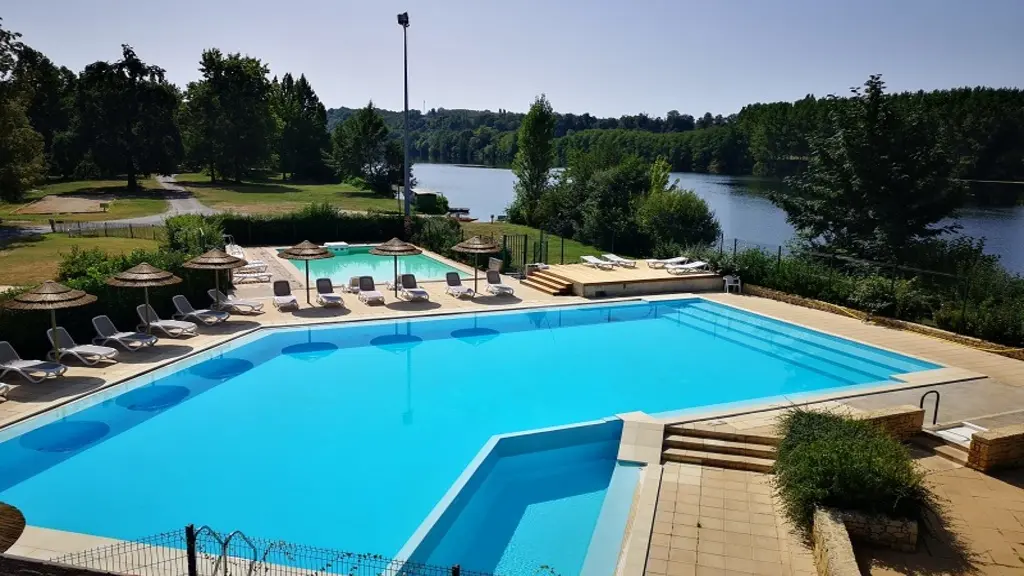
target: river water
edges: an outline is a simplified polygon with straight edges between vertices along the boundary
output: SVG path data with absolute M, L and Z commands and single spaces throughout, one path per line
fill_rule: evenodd
M 783 245 L 793 237 L 793 228 L 786 222 L 785 213 L 766 198 L 765 192 L 778 182 L 750 177 L 736 177 L 690 173 L 672 173 L 672 179 L 678 179 L 680 187 L 693 190 L 708 202 L 722 226 L 726 238 L 738 238 L 746 242 L 768 245 Z M 413 168 L 418 188 L 441 192 L 448 198 L 451 207 L 469 208 L 472 216 L 484 221 L 503 213 L 513 198 L 514 175 L 508 169 L 473 167 L 439 164 L 415 164 Z M 962 227 L 961 234 L 986 240 L 986 252 L 997 255 L 1009 271 L 1024 273 L 1024 206 L 1008 207 L 969 207 L 962 210 L 957 220 Z

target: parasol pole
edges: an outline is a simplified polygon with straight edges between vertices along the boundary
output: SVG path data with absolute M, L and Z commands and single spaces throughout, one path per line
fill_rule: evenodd
M 307 297 L 307 304 L 311 304 L 310 296 L 309 273 L 309 260 L 305 260 L 305 278 Z
M 478 289 L 478 254 L 474 252 L 474 298 L 477 293 Z
M 147 334 L 151 334 L 151 324 L 150 311 L 151 309 L 149 301 L 148 291 L 148 287 L 144 286 L 145 317 L 146 330 Z
M 215 279 L 215 309 L 220 310 L 220 302 L 219 298 L 220 294 L 219 285 L 219 270 L 214 269 Z
M 51 326 L 53 338 L 52 339 L 54 357 L 54 361 L 58 363 L 60 362 L 59 347 L 60 340 L 57 331 L 57 327 L 55 309 L 50 309 Z
M 397 299 L 398 291 L 398 287 L 399 281 L 398 276 L 397 259 L 397 255 L 393 256 L 394 262 L 394 286 L 395 296 Z

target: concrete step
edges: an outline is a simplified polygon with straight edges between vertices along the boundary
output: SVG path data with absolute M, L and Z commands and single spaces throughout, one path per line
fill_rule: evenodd
M 521 281 L 522 284 L 536 290 L 553 296 L 562 295 L 562 291 L 550 287 L 533 280 L 530 278 L 526 278 Z
M 776 460 L 776 451 L 774 447 L 768 445 L 684 436 L 674 434 L 665 437 L 663 447 L 718 454 L 727 454 L 753 457 L 768 460 Z
M 527 279 L 539 284 L 555 290 L 563 290 L 569 287 L 562 283 L 538 273 L 536 273 L 527 277 Z
M 718 440 L 747 444 L 758 444 L 768 446 L 778 446 L 780 439 L 776 436 L 760 434 L 755 434 L 721 431 L 704 427 L 699 424 L 670 424 L 665 427 L 665 436 L 674 435 L 695 438 Z
M 666 461 L 700 465 L 719 468 L 738 470 L 744 470 L 765 473 L 771 472 L 775 460 L 740 455 L 713 453 L 675 448 L 670 448 L 663 451 L 662 460 Z
M 968 448 L 954 443 L 948 442 L 944 439 L 928 432 L 923 432 L 912 436 L 908 441 L 915 446 L 944 458 L 958 464 L 966 466 L 968 459 Z

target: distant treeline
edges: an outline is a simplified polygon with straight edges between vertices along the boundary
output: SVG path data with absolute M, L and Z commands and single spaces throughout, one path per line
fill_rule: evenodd
M 566 165 L 570 149 L 590 150 L 605 145 L 652 160 L 659 156 L 666 157 L 674 170 L 735 175 L 785 176 L 803 168 L 808 152 L 808 136 L 823 127 L 832 100 L 808 96 L 798 101 L 747 105 L 738 113 L 726 117 L 707 114 L 696 117 L 673 110 L 661 118 L 643 114 L 602 119 L 588 114 L 557 114 L 555 133 L 558 165 Z M 900 109 L 909 112 L 933 131 L 935 140 L 943 143 L 957 161 L 953 177 L 972 180 L 1024 180 L 1024 91 L 1018 89 L 960 88 L 956 89 L 890 95 Z M 523 114 L 504 111 L 441 109 L 427 111 L 410 110 L 411 156 L 414 161 L 508 166 L 516 154 L 516 133 Z M 394 137 L 401 137 L 402 112 L 380 110 Z M 328 109 L 327 122 L 329 129 L 353 113 L 351 108 Z

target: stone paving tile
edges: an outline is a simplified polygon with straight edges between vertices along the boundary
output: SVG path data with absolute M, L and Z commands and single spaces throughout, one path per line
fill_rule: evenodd
M 655 531 L 648 557 L 647 573 L 659 575 L 683 574 L 785 576 L 807 576 L 814 573 L 813 558 L 800 539 L 794 536 L 772 500 L 767 476 L 759 473 L 717 469 L 685 464 L 667 463 L 664 467 L 662 487 L 655 512 L 666 519 Z M 678 513 L 682 497 L 698 499 L 684 514 Z M 665 542 L 669 544 L 667 562 L 663 564 Z

